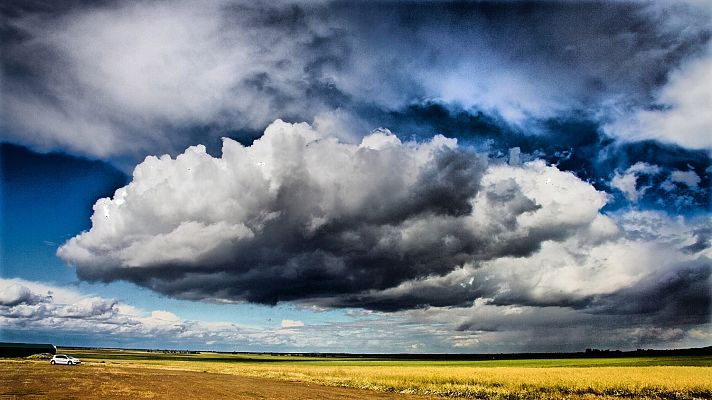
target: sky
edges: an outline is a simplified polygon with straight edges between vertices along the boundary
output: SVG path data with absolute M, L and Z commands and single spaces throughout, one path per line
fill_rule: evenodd
M 241 351 L 412 353 L 474 353 L 581 351 L 587 348 L 616 349 L 702 347 L 712 345 L 712 7 L 706 0 L 654 1 L 488 1 L 254 2 L 236 0 L 94 1 L 10 1 L 1 4 L 0 147 L 0 341 L 49 342 L 58 345 Z

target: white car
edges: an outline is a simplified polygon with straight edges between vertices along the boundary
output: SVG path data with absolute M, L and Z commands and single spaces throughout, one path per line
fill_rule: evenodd
M 57 354 L 52 357 L 52 358 L 50 362 L 53 366 L 55 364 L 74 365 L 78 365 L 82 362 L 78 359 L 67 355 L 61 354 Z

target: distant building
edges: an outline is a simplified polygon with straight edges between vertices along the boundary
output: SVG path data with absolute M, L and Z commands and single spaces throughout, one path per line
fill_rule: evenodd
M 37 354 L 43 353 L 56 354 L 57 349 L 53 344 L 40 344 L 18 343 L 10 343 L 0 342 L 0 357 L 25 357 Z

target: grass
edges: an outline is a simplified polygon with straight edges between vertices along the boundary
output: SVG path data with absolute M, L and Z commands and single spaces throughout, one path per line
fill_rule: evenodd
M 307 357 L 209 353 L 197 354 L 169 354 L 115 350 L 78 350 L 66 352 L 82 359 L 86 363 L 100 363 L 171 370 L 198 371 L 313 383 L 322 385 L 358 388 L 387 392 L 395 392 L 434 396 L 479 399 L 642 398 L 655 399 L 712 399 L 712 356 L 690 357 L 609 358 L 605 359 L 588 358 L 572 359 L 465 361 L 427 361 L 376 359 L 321 358 Z

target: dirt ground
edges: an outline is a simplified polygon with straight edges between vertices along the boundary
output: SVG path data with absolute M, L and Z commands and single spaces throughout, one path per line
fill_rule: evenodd
M 323 386 L 311 384 L 221 374 L 129 367 L 115 365 L 97 366 L 93 365 L 67 366 L 51 365 L 47 362 L 0 362 L 0 399 L 199 399 L 325 399 L 399 399 L 404 400 L 427 399 L 423 397 L 393 393 L 382 393 L 366 390 Z

